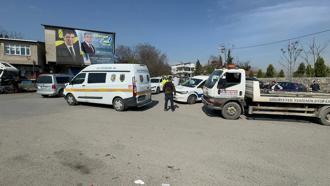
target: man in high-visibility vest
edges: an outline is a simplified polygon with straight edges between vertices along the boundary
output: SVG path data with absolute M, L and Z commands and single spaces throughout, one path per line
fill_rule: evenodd
M 161 83 L 164 88 L 165 83 L 168 82 L 167 78 L 168 77 L 164 76 Z

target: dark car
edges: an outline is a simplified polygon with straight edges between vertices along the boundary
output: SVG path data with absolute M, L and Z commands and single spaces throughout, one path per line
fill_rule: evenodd
M 307 90 L 306 86 L 300 83 L 288 82 L 278 82 L 278 86 L 279 84 L 282 88 L 281 90 L 277 90 L 280 91 L 295 92 L 307 92 Z

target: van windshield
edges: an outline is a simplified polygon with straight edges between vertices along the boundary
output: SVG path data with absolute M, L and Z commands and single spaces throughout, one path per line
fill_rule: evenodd
M 160 81 L 160 79 L 151 79 L 151 83 L 159 83 Z
M 192 78 L 188 80 L 181 84 L 182 86 L 191 87 L 192 88 L 198 85 L 202 80 L 203 79 L 201 79 Z
M 216 83 L 219 79 L 223 72 L 222 70 L 216 70 L 212 73 L 211 73 L 205 84 L 206 87 L 209 88 L 213 88 Z

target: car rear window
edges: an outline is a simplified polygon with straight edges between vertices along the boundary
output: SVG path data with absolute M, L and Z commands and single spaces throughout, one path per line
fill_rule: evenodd
M 69 77 L 56 77 L 56 80 L 58 84 L 63 84 L 67 83 L 72 79 Z
M 51 76 L 40 76 L 37 81 L 37 83 L 52 84 L 53 83 L 52 78 Z

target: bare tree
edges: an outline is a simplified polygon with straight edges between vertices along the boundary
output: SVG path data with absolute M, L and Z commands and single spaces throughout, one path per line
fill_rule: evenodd
M 301 55 L 302 49 L 297 46 L 299 46 L 299 42 L 298 41 L 292 42 L 290 41 L 286 49 L 281 48 L 282 56 L 282 61 L 278 62 L 286 69 L 287 69 L 288 75 L 289 80 L 291 81 L 292 79 L 293 71 L 295 70 L 296 64 L 297 61 L 300 55 Z
M 318 57 L 322 56 L 321 55 L 328 46 L 329 44 L 329 42 L 328 42 L 321 44 L 317 42 L 315 38 L 313 38 L 312 42 L 308 44 L 307 49 L 306 49 L 302 46 L 303 51 L 303 55 L 302 57 L 304 61 L 308 64 L 315 66 L 315 63 Z
M 17 39 L 21 39 L 23 38 L 23 34 L 21 32 L 7 31 L 7 30 L 2 28 L 1 26 L 0 29 L 0 37 L 3 38 L 8 38 Z

